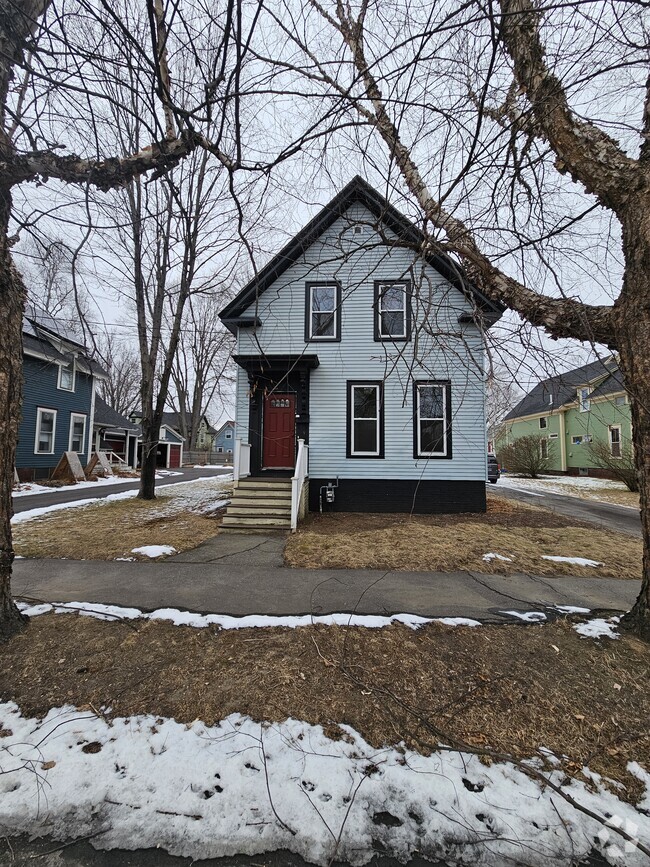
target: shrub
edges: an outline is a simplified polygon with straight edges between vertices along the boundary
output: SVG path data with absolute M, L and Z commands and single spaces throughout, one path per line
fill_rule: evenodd
M 518 438 L 510 444 L 501 449 L 498 458 L 502 467 L 510 472 L 532 478 L 538 478 L 540 474 L 547 472 L 550 468 L 553 452 L 553 443 L 543 436 L 535 435 L 529 435 Z M 547 442 L 547 450 L 546 457 L 542 456 L 542 441 Z
M 620 447 L 620 456 L 615 457 L 612 453 L 608 442 L 600 441 L 595 441 L 590 444 L 591 457 L 596 466 L 607 471 L 615 478 L 625 484 L 630 491 L 639 492 L 639 485 L 638 476 L 634 460 L 634 453 L 630 441 L 624 440 Z

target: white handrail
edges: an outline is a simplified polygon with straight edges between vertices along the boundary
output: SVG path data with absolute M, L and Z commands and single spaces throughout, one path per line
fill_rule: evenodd
M 291 531 L 296 532 L 305 482 L 308 476 L 308 457 L 309 447 L 303 439 L 298 439 L 298 447 L 295 470 L 292 478 L 291 509 Z
M 240 478 L 244 478 L 250 475 L 250 453 L 251 447 L 249 443 L 244 443 L 239 437 L 235 441 L 233 457 L 233 469 L 234 481 L 237 482 Z

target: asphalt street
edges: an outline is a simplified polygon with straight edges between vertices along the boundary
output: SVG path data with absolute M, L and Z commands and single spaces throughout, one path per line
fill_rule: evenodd
M 69 486 L 54 489 L 50 492 L 13 497 L 14 513 L 47 507 L 60 503 L 65 503 L 92 498 L 98 498 L 102 499 L 110 495 L 124 491 L 137 490 L 139 486 L 139 479 L 130 479 L 108 485 L 99 485 L 95 487 L 81 487 Z M 156 483 L 158 487 L 190 481 L 200 478 L 223 475 L 232 473 L 232 468 L 217 468 L 201 467 L 199 468 L 183 468 L 168 471 L 177 474 L 163 477 Z

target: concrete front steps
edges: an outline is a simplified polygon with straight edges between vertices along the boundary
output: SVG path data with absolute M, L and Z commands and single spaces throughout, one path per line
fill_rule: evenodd
M 239 481 L 227 509 L 221 525 L 222 531 L 237 532 L 255 532 L 286 531 L 290 529 L 291 507 L 291 482 L 290 478 L 267 479 L 247 478 Z

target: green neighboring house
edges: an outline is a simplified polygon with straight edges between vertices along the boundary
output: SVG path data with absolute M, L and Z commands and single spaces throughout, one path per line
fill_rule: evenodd
M 499 427 L 496 437 L 496 453 L 521 436 L 540 435 L 540 450 L 551 459 L 549 471 L 574 475 L 611 476 L 610 472 L 599 467 L 591 451 L 591 443 L 605 443 L 612 458 L 621 457 L 631 446 L 631 419 L 630 406 L 616 358 L 613 356 L 603 361 L 597 361 L 540 382 L 505 418 Z

